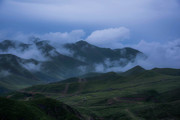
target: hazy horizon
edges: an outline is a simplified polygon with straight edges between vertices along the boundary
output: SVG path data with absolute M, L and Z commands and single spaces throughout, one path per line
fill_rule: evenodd
M 63 44 L 76 42 L 80 40 L 84 40 L 96 46 L 115 49 L 116 48 L 131 47 L 139 50 L 147 55 L 149 59 L 136 63 L 148 68 L 157 67 L 166 68 L 164 67 L 175 68 L 180 68 L 180 21 L 180 2 L 177 0 L 117 0 L 110 1 L 106 0 L 93 0 L 89 1 L 85 0 L 60 0 L 62 1 L 54 0 L 25 0 L 27 1 L 19 0 L 0 0 L 0 14 L 1 18 L 0 20 L 1 24 L 0 29 L 0 41 L 7 39 L 25 42 L 32 36 L 38 37 L 43 40 L 50 40 L 52 44 L 60 45 Z

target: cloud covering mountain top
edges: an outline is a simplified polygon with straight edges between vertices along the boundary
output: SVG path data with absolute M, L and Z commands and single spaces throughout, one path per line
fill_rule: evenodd
M 33 36 L 38 37 L 43 40 L 51 40 L 50 44 L 67 54 L 70 52 L 63 49 L 62 44 L 76 42 L 80 40 L 85 40 L 90 43 L 101 47 L 112 48 L 120 48 L 128 46 L 135 48 L 145 53 L 149 56 L 147 63 L 143 63 L 147 68 L 154 67 L 168 67 L 179 68 L 179 54 L 180 23 L 180 4 L 179 0 L 0 0 L 0 17 L 1 15 L 0 24 L 1 22 L 0 31 L 0 40 L 8 39 L 26 42 Z
M 135 44 L 122 44 L 122 40 L 124 40 L 128 39 L 129 35 L 130 34 L 129 29 L 122 27 L 119 28 L 111 28 L 103 30 L 99 30 L 95 31 L 86 38 L 84 39 L 88 42 L 95 45 L 102 47 L 110 48 L 114 48 L 131 47 L 136 49 L 144 53 L 149 57 L 145 60 L 143 60 L 137 56 L 136 60 L 134 63 L 130 63 L 125 67 L 124 68 L 114 67 L 108 70 L 109 71 L 113 71 L 126 70 L 137 65 L 139 65 L 147 69 L 151 69 L 155 67 L 164 68 L 180 68 L 180 54 L 179 56 L 180 50 L 180 39 L 175 40 L 164 43 L 165 44 L 158 42 L 148 42 L 142 39 L 139 43 Z M 63 47 L 63 44 L 68 43 L 75 42 L 79 40 L 86 33 L 82 30 L 76 30 L 69 33 L 68 32 L 64 33 L 57 32 L 55 33 L 48 33 L 44 35 L 36 35 L 42 39 L 49 39 L 51 45 L 55 47 L 58 51 L 59 52 L 65 54 L 69 56 L 73 56 L 72 55 L 71 51 L 68 50 Z M 1 52 L 1 54 L 10 53 L 11 53 L 24 58 L 28 58 L 28 59 L 32 57 L 39 60 L 47 60 L 47 58 L 42 56 L 42 55 L 36 46 L 32 45 L 28 50 L 21 52 L 12 48 L 7 52 Z M 21 33 L 20 37 L 19 37 L 19 33 L 16 37 L 15 35 L 14 38 L 20 38 L 26 39 L 26 43 L 28 40 L 29 36 L 25 34 Z M 100 65 L 97 65 L 97 70 L 99 71 L 103 71 L 103 65 L 98 64 Z M 79 59 L 83 60 L 80 56 Z M 108 61 L 105 63 L 109 63 Z M 114 61 L 113 64 L 115 64 Z

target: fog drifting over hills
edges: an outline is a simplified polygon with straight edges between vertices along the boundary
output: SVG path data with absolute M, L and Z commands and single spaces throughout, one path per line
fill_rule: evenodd
M 121 27 L 117 28 L 109 28 L 102 30 L 97 30 L 93 32 L 85 38 L 84 37 L 86 33 L 82 30 L 74 30 L 70 32 L 53 32 L 42 34 L 25 34 L 21 32 L 16 33 L 9 35 L 9 33 L 7 32 L 1 32 L 1 37 L 0 35 L 1 40 L 8 39 L 21 41 L 27 43 L 29 43 L 29 39 L 32 39 L 33 37 L 37 37 L 41 39 L 42 40 L 49 40 L 51 45 L 55 47 L 60 53 L 65 54 L 71 56 L 72 53 L 61 46 L 66 43 L 73 43 L 83 39 L 91 44 L 101 47 L 110 48 L 116 48 L 131 47 L 136 49 L 146 54 L 148 57 L 145 61 L 140 59 L 139 60 L 139 55 L 136 59 L 136 61 L 137 62 L 128 64 L 126 67 L 120 69 L 122 70 L 126 70 L 137 65 L 139 65 L 147 69 L 150 69 L 155 67 L 164 68 L 180 68 L 180 54 L 179 56 L 180 50 L 180 39 L 170 41 L 165 43 L 155 42 L 146 42 L 145 40 L 141 40 L 139 43 L 135 44 L 122 44 L 123 41 L 125 41 L 130 38 L 130 31 L 128 28 L 124 27 Z M 31 56 L 35 56 L 36 58 L 41 60 L 46 59 L 35 49 L 38 49 L 34 46 L 31 46 L 33 47 L 28 50 L 30 51 L 26 51 L 22 54 L 23 53 L 18 53 L 18 50 L 11 50 L 8 52 L 24 58 L 27 58 Z M 97 71 L 102 71 L 103 69 L 102 65 L 97 65 Z M 114 67 L 107 71 L 118 71 L 119 67 Z M 107 61 L 105 62 L 108 64 L 112 64 Z

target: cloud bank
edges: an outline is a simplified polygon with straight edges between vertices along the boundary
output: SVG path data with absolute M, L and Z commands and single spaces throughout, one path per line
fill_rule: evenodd
M 145 53 L 148 57 L 145 61 L 137 61 L 137 63 L 145 68 L 150 69 L 155 67 L 162 68 L 180 68 L 180 39 L 176 39 L 178 40 L 171 41 L 164 44 L 156 42 L 147 42 L 143 40 L 136 45 L 131 46 Z M 136 59 L 138 60 L 138 58 Z
M 134 48 L 142 52 L 147 55 L 148 58 L 143 60 L 141 56 L 137 56 L 135 60 L 135 62 L 131 62 L 126 65 L 127 66 L 122 67 L 116 66 L 106 69 L 103 65 L 104 64 L 97 64 L 96 67 L 96 71 L 98 72 L 107 71 L 105 72 L 114 71 L 118 72 L 121 71 L 125 71 L 139 65 L 146 69 L 161 68 L 173 68 L 180 69 L 180 39 L 176 39 L 178 40 L 173 40 L 163 44 L 158 42 L 147 42 L 143 40 L 141 40 L 138 44 L 132 45 L 126 45 L 126 46 Z M 115 64 L 115 62 L 105 62 L 107 66 L 110 66 Z
M 119 44 L 121 47 L 121 41 L 125 40 L 123 39 L 128 39 L 130 34 L 130 30 L 128 28 L 122 27 L 118 27 L 120 28 L 112 28 L 101 30 L 97 30 L 91 33 L 86 39 L 87 42 L 98 45 L 98 46 L 105 47 L 111 46 L 111 48 L 114 47 L 119 47 Z
M 42 70 L 41 66 L 42 68 L 41 64 L 36 64 L 29 62 L 31 63 L 20 63 L 22 67 L 23 67 L 32 72 L 37 72 Z
M 74 30 L 70 32 L 52 32 L 43 34 L 41 35 L 39 34 L 35 35 L 37 34 L 33 35 L 36 36 L 40 38 L 40 39 L 49 40 L 52 42 L 64 44 L 65 43 L 69 43 L 76 42 L 84 37 L 85 33 L 83 30 Z
M 40 61 L 46 61 L 50 59 L 48 57 L 43 55 L 43 54 L 37 47 L 37 45 L 36 47 L 33 43 L 31 46 L 28 46 L 30 47 L 24 50 L 18 46 L 17 46 L 14 48 L 10 48 L 6 51 L 1 51 L 0 49 L 0 54 L 12 54 L 25 59 L 34 59 Z
M 36 36 L 43 40 L 50 40 L 51 45 L 52 45 L 61 53 L 68 55 L 72 55 L 69 51 L 63 48 L 62 45 L 66 43 L 73 43 L 82 39 L 83 38 L 88 42 L 95 45 L 102 47 L 110 48 L 114 48 L 131 47 L 137 49 L 145 54 L 149 57 L 145 60 L 139 59 L 139 56 L 137 57 L 135 62 L 134 63 L 130 63 L 126 66 L 122 68 L 120 67 L 111 67 L 113 68 L 106 70 L 109 71 L 123 71 L 128 69 L 137 65 L 139 65 L 147 69 L 151 69 L 155 67 L 164 68 L 180 68 L 180 54 L 179 56 L 180 50 L 180 39 L 168 41 L 163 43 L 157 42 L 148 42 L 142 39 L 139 43 L 135 44 L 125 44 L 124 46 L 123 42 L 130 38 L 130 31 L 128 28 L 124 27 L 118 27 L 116 28 L 109 28 L 100 30 L 96 30 L 94 31 L 85 38 L 84 36 L 86 33 L 82 30 L 74 30 L 70 32 L 53 32 L 42 34 L 24 34 L 19 32 L 11 36 L 10 39 L 18 39 L 21 41 L 27 41 L 28 43 L 28 39 L 32 36 Z M 15 54 L 23 58 L 34 58 L 43 61 L 47 59 L 43 57 L 42 58 L 41 53 L 38 52 L 37 48 L 32 46 L 29 50 L 22 53 L 13 49 L 11 50 L 10 48 L 9 53 Z M 97 65 L 97 71 L 103 71 L 104 69 L 102 65 Z M 1 32 L 1 36 L 6 37 L 6 36 L 5 32 Z
M 26 34 L 28 33 L 18 32 L 13 32 L 0 30 L 0 41 L 7 39 L 15 40 L 23 42 L 26 42 L 27 43 L 30 39 L 35 38 L 40 38 L 42 40 L 50 40 L 48 41 L 53 42 L 59 44 L 69 43 L 76 42 L 84 38 L 84 37 L 86 33 L 82 30 L 73 30 L 69 32 L 51 32 L 40 34 L 34 33 L 30 33 Z

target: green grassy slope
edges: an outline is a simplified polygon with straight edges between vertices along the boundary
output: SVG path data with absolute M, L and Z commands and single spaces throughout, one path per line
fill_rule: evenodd
M 3 120 L 83 120 L 84 118 L 80 115 L 78 111 L 75 110 L 67 105 L 52 99 L 48 98 L 44 98 L 36 99 L 28 101 L 21 101 L 13 100 L 5 98 L 0 98 L 0 119 Z
M 113 120 L 137 120 L 142 119 L 146 120 L 147 119 L 160 120 L 168 118 L 169 119 L 175 119 L 175 120 L 179 119 L 179 111 L 180 111 L 178 106 L 180 105 L 179 98 L 180 80 L 180 76 L 175 75 L 173 74 L 169 75 L 161 74 L 153 70 L 146 70 L 146 71 L 126 76 L 123 76 L 112 72 L 104 74 L 99 75 L 94 77 L 84 78 L 72 78 L 61 82 L 53 83 L 45 85 L 34 86 L 25 90 L 29 92 L 34 92 L 41 93 L 45 95 L 62 101 L 76 108 L 81 112 L 86 115 L 95 115 L 106 120 L 112 119 Z M 163 105 L 163 109 L 160 109 Z M 177 104 L 177 106 L 173 105 Z
M 135 67 L 126 71 L 127 72 L 120 73 L 120 76 L 122 73 L 123 76 L 134 75 L 141 73 L 145 71 L 145 69 L 140 66 L 135 66 Z
M 164 68 L 155 68 L 152 70 L 161 74 L 170 75 L 176 76 L 180 76 L 180 69 Z

